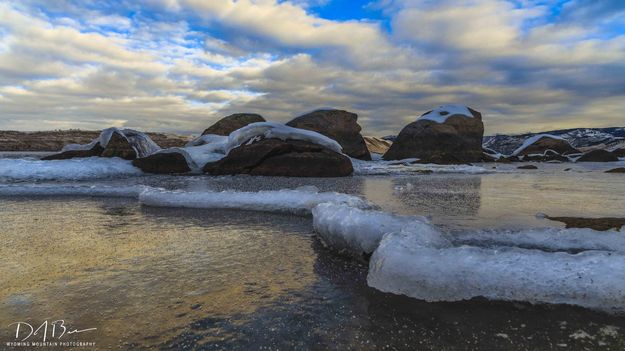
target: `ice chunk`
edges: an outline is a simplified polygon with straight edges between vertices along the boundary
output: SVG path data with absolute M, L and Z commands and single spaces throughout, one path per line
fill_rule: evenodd
M 284 140 L 298 140 L 307 141 L 325 147 L 338 153 L 342 153 L 342 147 L 335 141 L 319 133 L 307 130 L 287 126 L 282 124 L 271 122 L 259 122 L 252 123 L 231 133 L 228 138 L 228 142 L 226 148 L 226 154 L 231 150 L 256 137 L 273 138 Z
M 224 147 L 228 140 L 228 136 L 217 135 L 211 134 L 207 134 L 198 137 L 189 142 L 185 145 L 185 147 L 189 147 L 198 146 L 209 144 L 217 144 L 224 145 Z
M 618 232 L 601 232 L 590 229 L 578 229 L 574 228 L 570 229 L 546 228 L 544 229 L 533 229 L 518 231 L 487 230 L 471 232 L 463 232 L 453 236 L 454 243 L 478 246 L 512 246 L 545 250 L 552 251 L 575 251 L 598 250 L 611 251 L 625 253 L 625 234 Z
M 134 198 L 138 198 L 140 192 L 144 190 L 144 186 L 115 186 L 93 185 L 68 185 L 30 184 L 28 185 L 0 185 L 0 196 L 88 196 L 99 197 Z
M 565 140 L 565 139 L 554 135 L 548 134 L 538 134 L 526 139 L 523 143 L 523 144 L 513 151 L 512 155 L 515 156 L 519 155 L 525 149 L 539 140 L 543 138 L 549 138 L 561 140 Z
M 351 158 L 355 175 L 383 175 L 406 174 L 423 173 L 460 174 L 483 174 L 494 173 L 495 171 L 478 166 L 468 165 L 449 165 L 425 164 L 413 163 L 419 159 L 407 159 L 396 161 L 365 161 Z
M 454 115 L 459 115 L 464 116 L 468 118 L 473 118 L 473 115 L 467 106 L 455 104 L 450 104 L 441 106 L 429 112 L 418 118 L 418 120 L 429 120 L 433 121 L 437 123 L 445 123 L 448 118 Z
M 143 172 L 132 165 L 131 161 L 124 160 L 117 158 L 109 158 L 92 157 L 88 158 L 78 158 L 63 160 L 55 160 L 49 161 L 18 159 L 0 159 L 0 179 L 17 180 L 79 180 L 131 176 L 144 174 Z
M 327 202 L 347 205 L 360 208 L 367 208 L 371 205 L 366 201 L 358 197 L 340 193 L 330 192 L 319 193 L 316 189 L 302 188 L 293 190 L 287 189 L 272 191 L 246 192 L 230 191 L 215 192 L 211 191 L 197 192 L 165 191 L 167 190 L 150 188 L 143 191 L 139 197 L 141 203 L 148 206 L 169 207 L 198 208 L 233 209 L 288 213 L 303 215 L 309 215 L 312 209 L 319 204 Z
M 414 235 L 407 233 L 390 233 L 385 236 L 372 256 L 367 280 L 369 285 L 381 291 L 404 295 L 428 301 L 456 301 L 470 299 L 479 296 L 495 300 L 526 301 L 533 303 L 562 303 L 612 311 L 624 311 L 625 304 L 625 255 L 602 251 L 588 251 L 577 254 L 558 252 L 554 253 L 516 248 L 493 249 L 464 246 L 438 249 L 426 246 Z
M 344 252 L 358 257 L 363 254 L 370 254 L 376 249 L 384 234 L 404 230 L 411 231 L 423 237 L 428 237 L 448 243 L 438 231 L 423 217 L 411 217 L 394 215 L 386 212 L 359 209 L 342 204 L 325 203 L 317 206 L 313 209 L 313 225 L 315 231 L 326 245 L 340 252 Z
M 135 151 L 138 157 L 145 157 L 161 149 L 156 143 L 151 140 L 151 138 L 144 133 L 131 129 L 120 129 L 113 127 L 101 131 L 100 136 L 87 144 L 69 144 L 63 147 L 61 151 L 80 150 L 91 150 L 98 142 L 102 148 L 107 146 L 114 132 L 117 132 L 126 138 Z

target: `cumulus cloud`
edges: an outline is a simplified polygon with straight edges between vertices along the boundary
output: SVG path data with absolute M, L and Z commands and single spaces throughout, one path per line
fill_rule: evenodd
M 527 0 L 385 0 L 370 3 L 369 8 L 382 14 L 382 20 L 335 20 L 316 16 L 308 8 L 326 5 L 327 1 L 226 0 L 222 1 L 179 0 L 147 0 L 142 3 L 62 0 L 52 4 L 36 0 L 26 0 L 20 4 L 0 2 L 0 129 L 103 128 L 112 125 L 143 129 L 197 133 L 225 114 L 236 112 L 258 112 L 273 120 L 286 121 L 301 113 L 320 107 L 344 108 L 358 113 L 366 134 L 394 134 L 421 113 L 443 103 L 454 102 L 469 104 L 484 113 L 487 132 L 517 132 L 579 126 L 608 126 L 621 124 L 625 98 L 625 33 L 614 28 L 625 12 L 620 1 L 569 0 L 560 7 L 556 2 Z

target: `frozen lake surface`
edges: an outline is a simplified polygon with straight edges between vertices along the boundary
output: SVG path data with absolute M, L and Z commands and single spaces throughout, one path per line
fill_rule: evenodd
M 20 171 L 21 176 L 0 180 L 0 263 L 0 326 L 16 322 L 64 319 L 68 325 L 98 330 L 74 335 L 71 340 L 94 341 L 99 349 L 384 349 L 625 349 L 625 316 L 570 306 L 488 301 L 480 298 L 469 301 L 431 303 L 378 291 L 366 285 L 367 265 L 332 253 L 314 236 L 311 216 L 223 209 L 175 208 L 142 206 L 134 197 L 119 198 L 119 193 L 144 186 L 191 192 L 235 190 L 253 192 L 315 186 L 321 192 L 335 192 L 357 196 L 384 211 L 402 215 L 428 216 L 433 224 L 452 234 L 471 230 L 491 229 L 497 231 L 552 227 L 562 228 L 563 224 L 536 217 L 537 212 L 553 216 L 624 217 L 625 204 L 625 176 L 602 171 L 622 165 L 614 164 L 538 164 L 539 170 L 518 170 L 515 165 L 482 165 L 472 168 L 422 170 L 422 166 L 383 165 L 353 177 L 334 179 L 306 179 L 255 177 L 157 176 L 130 176 L 80 180 L 28 178 L 28 170 Z M 66 191 L 70 196 L 45 196 L 31 187 L 79 189 Z M 14 331 L 3 327 L 0 331 L 1 341 L 12 340 Z M 27 196 L 15 196 L 8 189 L 32 188 Z M 83 189 L 109 189 L 93 197 Z

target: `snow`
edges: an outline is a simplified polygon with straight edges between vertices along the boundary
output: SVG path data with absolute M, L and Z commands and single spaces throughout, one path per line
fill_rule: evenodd
M 64 146 L 61 151 L 80 150 L 91 150 L 98 142 L 102 148 L 106 147 L 114 132 L 118 132 L 126 138 L 137 154 L 137 157 L 145 157 L 161 149 L 156 143 L 151 140 L 151 138 L 144 133 L 131 129 L 120 129 L 113 127 L 101 130 L 99 137 L 86 144 L 69 144 Z
M 468 165 L 449 165 L 425 164 L 413 163 L 419 160 L 414 158 L 395 161 L 365 161 L 352 158 L 352 163 L 354 170 L 354 175 L 395 175 L 417 173 L 429 173 L 452 174 L 483 174 L 494 173 L 495 171 L 478 166 Z
M 287 126 L 282 124 L 271 122 L 259 122 L 252 123 L 231 133 L 228 138 L 228 142 L 225 149 L 226 154 L 231 150 L 241 145 L 251 139 L 259 137 L 270 138 L 274 138 L 282 140 L 296 140 L 307 141 L 325 147 L 338 153 L 342 153 L 342 147 L 335 141 L 321 134 L 311 131 Z
M 514 150 L 512 154 L 513 156 L 517 156 L 525 149 L 539 140 L 543 138 L 549 138 L 566 141 L 565 139 L 554 135 L 548 134 L 538 134 L 526 139 L 521 146 Z
M 21 181 L 36 180 L 79 180 L 131 176 L 144 174 L 143 172 L 132 165 L 131 161 L 124 160 L 117 158 L 111 158 L 92 157 L 88 158 L 78 158 L 63 160 L 53 160 L 49 161 L 18 159 L 0 159 L 0 179 L 4 179 Z
M 347 253 L 359 257 L 364 253 L 369 254 L 374 251 L 385 233 L 399 231 L 406 229 L 418 231 L 423 235 L 427 232 L 435 231 L 426 218 L 422 217 L 416 217 L 398 216 L 385 212 L 359 209 L 342 204 L 325 203 L 317 206 L 313 209 L 313 225 L 315 231 L 325 244 L 337 251 Z
M 371 205 L 366 201 L 358 197 L 334 192 L 327 192 L 321 193 L 314 187 L 303 187 L 295 189 L 285 189 L 274 191 L 244 192 L 232 191 L 212 192 L 214 191 L 193 192 L 169 191 L 161 189 L 147 188 L 139 195 L 139 201 L 146 206 L 215 209 L 233 209 L 287 213 L 302 215 L 309 215 L 312 209 L 319 204 L 329 202 L 329 203 L 346 204 L 353 207 L 362 208 L 367 208 Z
M 468 118 L 474 118 L 473 114 L 472 114 L 467 106 L 455 104 L 450 104 L 441 106 L 429 112 L 418 118 L 418 120 L 429 120 L 433 121 L 437 123 L 445 123 L 448 118 L 455 115 L 459 115 L 464 116 Z
M 625 272 L 622 268 L 625 264 L 625 255 L 602 251 L 587 251 L 577 254 L 513 248 L 496 249 L 465 246 L 445 248 L 437 248 L 426 245 L 416 236 L 411 233 L 398 232 L 386 234 L 371 259 L 367 281 L 369 285 L 381 291 L 404 295 L 428 301 L 459 301 L 481 296 L 489 299 L 515 301 L 525 301 L 533 303 L 561 303 L 611 311 L 623 311 L 625 307 Z
M 518 231 L 500 230 L 487 230 L 461 233 L 451 236 L 454 243 L 476 246 L 486 247 L 507 246 L 529 248 L 550 251 L 576 251 L 599 250 L 616 252 L 625 254 L 625 233 L 613 231 L 603 232 L 582 228 L 578 229 L 574 228 L 569 229 L 549 228 L 538 228 Z
M 179 153 L 184 156 L 190 169 L 194 172 L 200 172 L 204 165 L 210 162 L 215 162 L 225 157 L 225 150 L 228 139 L 226 136 L 212 135 L 205 135 L 191 141 L 184 147 L 176 147 L 158 151 L 157 153 Z

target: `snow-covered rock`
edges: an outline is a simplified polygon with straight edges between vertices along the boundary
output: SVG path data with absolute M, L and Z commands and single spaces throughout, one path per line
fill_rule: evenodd
M 482 142 L 484 127 L 481 114 L 477 111 L 465 106 L 455 105 L 446 105 L 426 113 L 420 118 L 404 127 L 383 157 L 386 160 L 397 160 L 409 158 L 418 158 L 422 163 L 459 164 L 481 161 L 483 156 L 482 147 Z
M 526 139 L 521 146 L 520 146 L 512 152 L 512 156 L 541 155 L 545 155 L 550 150 L 562 155 L 577 153 L 579 151 L 574 148 L 563 138 L 548 134 L 538 134 Z

